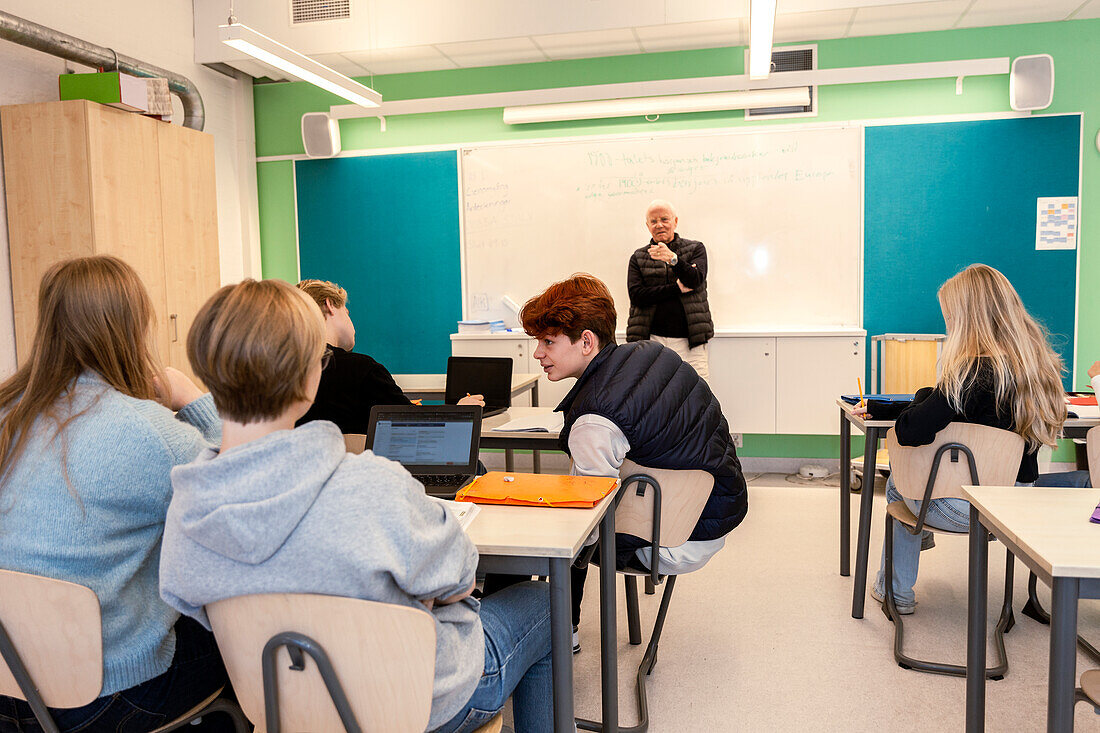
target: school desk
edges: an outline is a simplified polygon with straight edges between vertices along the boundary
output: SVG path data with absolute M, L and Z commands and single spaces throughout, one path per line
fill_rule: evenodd
M 514 471 L 514 450 L 533 450 L 533 473 L 541 473 L 540 450 L 558 450 L 559 431 L 543 432 L 500 432 L 492 429 L 515 419 L 538 415 L 549 415 L 554 412 L 552 407 L 512 407 L 503 413 L 484 419 L 482 425 L 480 448 L 505 449 L 505 471 Z
M 446 382 L 446 374 L 394 374 L 393 379 L 409 399 L 419 399 L 440 400 L 444 398 Z M 538 406 L 538 383 L 540 374 L 530 373 L 514 373 L 512 376 L 511 395 L 513 399 L 527 391 L 531 392 L 531 406 Z

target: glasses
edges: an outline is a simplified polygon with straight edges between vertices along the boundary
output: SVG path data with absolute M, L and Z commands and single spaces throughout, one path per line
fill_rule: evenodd
M 331 361 L 333 355 L 333 351 L 330 347 L 326 347 L 321 357 L 321 367 L 323 371 L 328 366 Z

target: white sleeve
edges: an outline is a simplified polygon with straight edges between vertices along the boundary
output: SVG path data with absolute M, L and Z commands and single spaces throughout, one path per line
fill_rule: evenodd
M 586 476 L 604 476 L 617 477 L 621 466 L 631 446 L 618 426 L 603 416 L 592 414 L 585 414 L 575 421 L 570 432 L 568 444 L 573 461 L 572 474 Z
M 1100 394 L 1100 374 L 1099 374 L 1091 379 L 1091 384 L 1094 391 L 1098 394 Z

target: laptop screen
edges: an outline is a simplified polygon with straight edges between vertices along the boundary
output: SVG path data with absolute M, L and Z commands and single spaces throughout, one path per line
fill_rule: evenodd
M 480 394 L 484 396 L 486 410 L 511 407 L 511 389 L 513 360 L 509 357 L 457 357 L 453 356 L 448 358 L 445 398 L 446 403 L 452 405 L 468 394 Z
M 399 462 L 412 473 L 475 473 L 480 435 L 480 406 L 393 407 L 377 406 L 372 409 L 366 445 L 376 454 Z

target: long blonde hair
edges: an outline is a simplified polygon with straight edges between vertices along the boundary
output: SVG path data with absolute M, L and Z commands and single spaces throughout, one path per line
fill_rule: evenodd
M 155 316 L 150 297 L 133 267 L 113 256 L 93 256 L 68 260 L 53 265 L 44 275 L 39 287 L 37 326 L 29 354 L 15 374 L 0 386 L 0 486 L 26 447 L 32 425 L 40 415 L 53 418 L 58 435 L 77 415 L 70 415 L 62 422 L 53 409 L 81 373 L 91 369 L 109 385 L 124 394 L 141 399 L 158 399 L 154 380 L 163 380 L 163 369 L 149 340 Z
M 1042 445 L 1054 445 L 1066 415 L 1063 387 L 1061 382 L 1062 360 L 1049 344 L 1046 330 L 1029 315 L 1015 289 L 1003 274 L 988 265 L 976 264 L 968 267 L 945 282 L 937 294 L 947 325 L 947 337 L 941 356 L 941 372 L 937 385 L 957 412 L 962 412 L 964 397 L 976 377 L 979 356 L 987 358 L 993 369 L 995 398 L 998 409 L 1009 403 L 1015 431 L 1026 439 L 1030 451 Z

